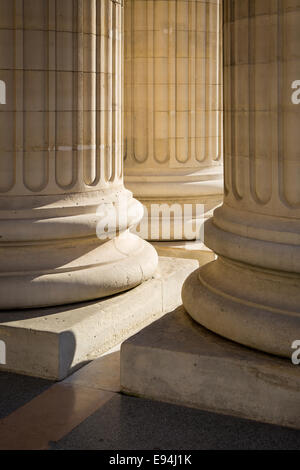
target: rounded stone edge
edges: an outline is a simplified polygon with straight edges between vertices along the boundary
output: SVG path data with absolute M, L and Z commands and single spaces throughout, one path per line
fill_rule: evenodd
M 104 262 L 93 266 L 88 265 L 78 269 L 37 273 L 12 273 L 1 280 L 0 289 L 0 310 L 24 309 L 49 307 L 55 305 L 63 305 L 99 299 L 113 295 L 133 288 L 152 277 L 158 266 L 158 255 L 152 245 L 132 234 L 126 235 L 131 242 L 137 241 L 138 250 L 134 242 L 132 248 L 128 253 L 123 253 L 116 245 L 116 238 L 100 246 L 99 250 L 106 250 L 108 262 Z

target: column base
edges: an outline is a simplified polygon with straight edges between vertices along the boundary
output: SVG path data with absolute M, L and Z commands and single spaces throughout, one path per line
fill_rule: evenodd
M 95 236 L 88 239 L 63 241 L 58 244 L 37 246 L 23 246 L 19 249 L 20 253 L 18 270 L 15 272 L 1 273 L 0 292 L 0 309 L 19 309 L 36 308 L 73 303 L 106 297 L 135 287 L 151 277 L 157 266 L 157 254 L 150 244 L 127 231 L 108 241 L 101 244 Z M 32 265 L 30 270 L 23 269 L 22 263 L 29 263 L 32 259 Z M 41 270 L 40 266 L 44 263 L 48 267 Z
M 166 315 L 124 343 L 121 350 L 121 386 L 124 393 L 141 397 L 174 403 L 224 414 L 300 429 L 300 368 L 292 364 L 290 360 L 278 358 L 252 350 L 222 338 L 197 325 L 180 306 L 176 311 Z
M 130 289 L 150 278 L 157 268 L 157 254 L 151 245 L 128 231 L 141 220 L 143 213 L 142 205 L 120 184 L 115 187 L 88 193 L 60 196 L 46 196 L 5 198 L 0 196 L 0 310 L 36 308 L 61 305 L 97 299 Z
M 138 227 L 138 234 L 150 241 L 189 241 L 196 240 L 203 241 L 203 224 L 205 220 L 212 216 L 213 210 L 223 202 L 223 178 L 221 165 L 194 170 L 190 169 L 155 170 L 151 169 L 137 170 L 132 169 L 128 171 L 125 179 L 126 185 L 133 194 L 144 206 L 144 216 Z
M 0 365 L 0 371 L 7 371 L 54 380 L 60 380 L 82 366 L 88 361 L 100 355 L 138 331 L 171 309 L 181 304 L 181 288 L 185 279 L 197 266 L 196 261 L 167 258 L 160 258 L 158 268 L 152 278 L 128 292 L 113 296 L 107 299 L 58 307 L 20 311 L 0 312 L 0 348 L 1 352 L 0 361 L 7 363 Z M 3 360 L 3 344 L 6 352 L 6 361 Z

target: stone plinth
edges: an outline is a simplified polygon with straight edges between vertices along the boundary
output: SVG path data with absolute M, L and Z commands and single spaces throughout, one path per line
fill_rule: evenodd
M 212 333 L 194 322 L 182 307 L 174 312 L 168 314 L 122 344 L 121 353 L 121 388 L 124 393 L 157 400 L 170 402 L 187 406 L 274 424 L 300 429 L 300 366 L 294 366 L 290 360 L 275 357 L 246 348 Z
M 160 258 L 159 266 L 153 278 L 146 281 L 141 285 L 127 292 L 102 300 L 64 306 L 30 310 L 23 312 L 17 311 L 1 312 L 0 319 L 0 346 L 5 345 L 6 355 L 6 364 L 0 365 L 0 371 L 7 371 L 55 380 L 60 380 L 89 361 L 99 356 L 155 320 L 171 309 L 181 304 L 181 288 L 185 279 L 197 266 L 197 262 L 193 260 L 183 260 L 167 258 Z
M 205 246 L 203 242 L 194 240 L 195 241 L 189 241 L 151 242 L 152 245 L 156 250 L 159 256 L 163 256 L 180 258 L 189 259 L 196 259 L 201 266 L 207 263 L 215 260 L 215 254 L 209 249 Z

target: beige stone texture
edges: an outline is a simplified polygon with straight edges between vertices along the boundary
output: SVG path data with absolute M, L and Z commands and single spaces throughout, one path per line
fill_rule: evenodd
M 0 309 L 28 308 L 62 304 L 98 298 L 129 289 L 151 277 L 157 266 L 157 256 L 152 247 L 128 231 L 142 218 L 142 207 L 123 186 L 122 148 L 123 144 L 122 109 L 123 45 L 123 8 L 120 2 L 108 0 L 65 0 L 61 1 L 31 0 L 21 1 L 1 0 L 0 5 L 0 79 L 5 85 L 6 100 L 0 106 Z M 115 233 L 108 225 L 114 225 Z M 109 230 L 102 224 L 105 220 Z
M 172 241 L 166 242 L 162 241 L 158 242 L 151 242 L 160 257 L 161 256 L 172 257 L 188 259 L 196 259 L 200 266 L 212 261 L 216 258 L 215 254 L 209 249 L 205 246 L 203 242 L 194 240 L 192 241 Z
M 197 204 L 203 205 L 205 218 L 222 200 L 223 189 L 222 178 L 222 28 L 221 4 L 219 0 L 198 1 L 174 0 L 151 1 L 143 0 L 125 0 L 125 85 L 124 104 L 125 140 L 125 184 L 147 209 L 148 220 L 144 220 L 146 238 L 150 240 L 191 240 L 197 238 L 203 218 L 197 211 Z M 178 205 L 183 209 L 185 204 L 191 208 L 189 219 L 179 231 L 171 230 L 170 235 L 163 236 L 161 231 L 153 229 L 154 224 L 168 224 L 168 213 L 151 218 L 151 207 L 155 204 Z
M 181 304 L 181 291 L 182 285 L 187 276 L 197 268 L 197 262 L 193 260 L 185 260 L 169 258 L 160 258 L 159 264 L 154 276 L 142 284 L 131 290 L 110 298 L 57 307 L 29 309 L 25 311 L 2 311 L 0 317 L 0 340 L 5 342 L 6 350 L 6 363 L 0 365 L 0 371 L 7 371 L 55 380 L 60 380 L 84 365 L 89 361 L 96 358 L 177 306 Z
M 241 417 L 254 420 L 300 429 L 300 370 L 287 359 L 279 358 L 246 348 L 212 333 L 194 322 L 182 307 L 166 315 L 123 343 L 121 350 L 121 390 L 125 393 L 138 396 Z
M 293 341 L 300 339 L 300 186 L 299 182 L 300 168 L 299 140 L 300 108 L 292 102 L 292 84 L 300 75 L 300 0 L 295 0 L 254 2 L 254 1 L 225 0 L 224 63 L 225 126 L 224 130 L 225 188 L 224 205 L 214 211 L 214 217 L 205 224 L 205 242 L 218 256 L 217 260 L 205 266 L 187 280 L 183 288 L 183 302 L 186 309 L 195 320 L 218 334 L 253 348 L 284 357 L 291 357 Z

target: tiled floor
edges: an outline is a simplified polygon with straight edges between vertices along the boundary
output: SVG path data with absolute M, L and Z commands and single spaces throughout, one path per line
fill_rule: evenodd
M 197 449 L 300 449 L 300 431 L 268 425 L 169 404 L 125 396 L 120 393 L 119 374 L 119 351 L 115 350 L 84 367 L 62 382 L 54 384 L 48 381 L 9 374 L 0 374 L 0 449 L 84 449 L 115 450 L 136 449 L 140 450 Z

